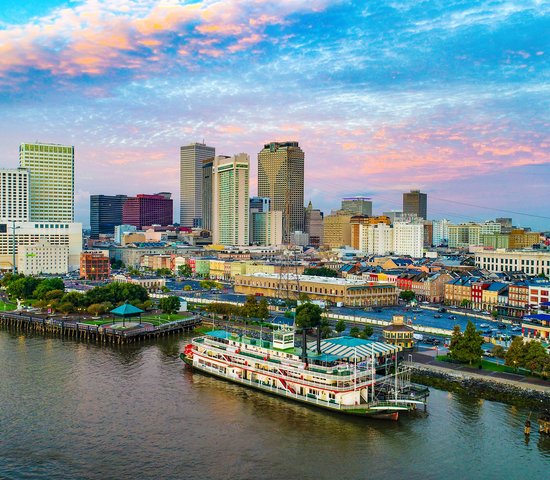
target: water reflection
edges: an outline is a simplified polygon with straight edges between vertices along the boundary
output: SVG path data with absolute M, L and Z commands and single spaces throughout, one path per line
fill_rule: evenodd
M 167 337 L 159 341 L 112 348 L 107 346 L 54 339 L 46 343 L 43 337 L 17 337 L 0 330 L 0 403 L 2 410 L 0 417 L 0 472 L 6 478 L 138 478 L 142 479 L 277 478 L 406 478 L 410 479 L 453 478 L 470 478 L 544 478 L 550 466 L 550 442 L 533 433 L 529 445 L 525 444 L 522 425 L 529 412 L 523 409 L 432 389 L 428 416 L 412 418 L 403 416 L 398 423 L 343 416 L 284 400 L 187 369 L 177 356 L 188 337 Z

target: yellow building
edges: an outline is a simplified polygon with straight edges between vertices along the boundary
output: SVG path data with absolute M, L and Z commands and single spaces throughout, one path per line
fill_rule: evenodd
M 531 248 L 534 245 L 540 243 L 540 233 L 536 232 L 530 232 L 523 229 L 513 229 L 509 235 L 509 246 L 508 248 L 512 250 L 517 249 Z
M 390 344 L 399 346 L 403 348 L 412 348 L 414 343 L 413 335 L 414 331 L 412 327 L 405 324 L 405 317 L 402 315 L 394 315 L 391 324 L 383 328 L 384 341 Z
M 344 211 L 340 210 L 324 217 L 323 222 L 323 244 L 329 248 L 338 248 L 344 246 L 351 246 L 351 222 L 352 215 Z
M 211 279 L 221 280 L 225 279 L 225 261 L 217 259 L 210 259 L 210 269 L 209 274 Z
M 395 285 L 382 283 L 367 282 L 361 280 L 310 276 L 306 275 L 284 274 L 283 275 L 258 273 L 253 275 L 239 275 L 235 277 L 235 292 L 244 294 L 261 295 L 271 297 L 287 297 L 296 299 L 302 294 L 306 294 L 310 300 L 320 300 L 352 306 L 381 306 L 397 304 L 397 290 Z

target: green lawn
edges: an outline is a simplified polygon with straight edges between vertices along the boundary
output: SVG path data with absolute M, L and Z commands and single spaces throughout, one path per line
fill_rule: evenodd
M 510 373 L 515 373 L 523 375 L 530 375 L 529 371 L 522 368 L 519 368 L 516 370 L 512 367 L 506 365 L 500 364 L 495 363 L 485 359 L 482 359 L 481 365 L 483 370 L 499 372 Z M 445 362 L 454 363 L 461 363 L 459 362 L 455 362 L 451 360 L 445 355 L 437 355 L 437 360 Z M 471 365 L 466 364 L 462 364 L 467 367 L 475 368 L 479 368 L 479 363 Z
M 13 303 L 9 302 L 5 302 L 0 300 L 0 311 L 11 311 L 16 309 L 17 307 L 17 305 Z
M 157 315 L 144 315 L 141 317 L 141 321 L 153 324 L 155 326 L 159 326 L 174 321 L 183 319 L 188 317 L 188 315 L 175 314 L 171 315 L 163 314 Z

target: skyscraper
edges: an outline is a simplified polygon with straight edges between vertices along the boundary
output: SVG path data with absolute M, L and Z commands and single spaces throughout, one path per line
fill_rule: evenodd
M 25 169 L 2 169 L 0 172 L 0 220 L 6 222 L 18 221 L 23 222 L 29 221 L 29 172 Z
M 313 246 L 317 247 L 321 245 L 323 241 L 323 213 L 318 209 L 314 209 L 311 200 L 305 210 L 305 220 L 304 218 L 305 226 L 305 231 L 309 236 L 309 243 Z
M 357 196 L 355 197 L 347 197 L 342 199 L 341 204 L 341 210 L 351 213 L 355 215 L 363 215 L 372 216 L 372 200 L 368 197 Z
M 232 157 L 218 156 L 214 158 L 212 176 L 213 193 L 212 197 L 213 203 L 213 215 L 212 220 L 213 226 L 212 235 L 214 244 L 233 245 L 249 245 L 249 156 L 243 152 Z
M 126 195 L 116 195 L 112 196 L 104 195 L 90 195 L 90 216 L 91 238 L 97 239 L 102 234 L 113 235 L 115 226 L 123 224 L 123 207 L 127 197 Z
M 20 145 L 19 152 L 20 167 L 29 170 L 30 178 L 30 220 L 70 222 L 74 222 L 74 146 L 38 143 L 34 144 L 25 143 Z
M 137 228 L 141 228 L 145 226 L 160 225 L 164 226 L 173 224 L 173 202 L 171 198 L 171 194 L 166 192 L 160 193 L 151 195 L 145 194 L 139 194 L 135 197 L 128 197 L 125 202 L 123 208 L 123 224 L 136 226 Z
M 403 214 L 414 214 L 421 218 L 425 220 L 427 219 L 427 194 L 419 192 L 421 190 L 412 190 L 408 193 L 403 193 Z
M 201 227 L 203 220 L 203 213 L 202 206 L 203 198 L 202 194 L 203 176 L 203 161 L 215 156 L 215 148 L 206 145 L 202 143 L 194 143 L 180 148 L 180 225 L 187 227 Z
M 294 231 L 304 231 L 304 153 L 296 141 L 280 142 L 272 142 L 265 145 L 258 155 L 258 196 L 271 198 L 271 211 L 283 211 L 283 241 L 290 242 L 290 233 Z
M 202 166 L 202 226 L 205 230 L 212 231 L 212 178 L 213 158 L 209 158 L 203 161 Z

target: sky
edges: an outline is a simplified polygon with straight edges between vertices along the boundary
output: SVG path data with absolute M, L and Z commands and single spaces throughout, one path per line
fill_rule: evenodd
M 75 145 L 75 195 L 77 220 L 89 226 L 89 194 L 174 192 L 176 215 L 179 211 L 179 146 L 204 141 L 226 156 L 246 151 L 251 157 L 251 196 L 256 194 L 257 155 L 265 142 L 298 140 L 306 155 L 305 200 L 326 212 L 338 208 L 341 197 L 352 195 L 372 196 L 375 213 L 402 208 L 402 193 L 415 188 L 428 193 L 428 217 L 465 221 L 512 217 L 515 224 L 550 231 L 550 0 L 371 0 L 193 0 L 187 1 L 165 0 L 0 0 L 0 167 L 17 167 L 19 143 L 37 141 Z

